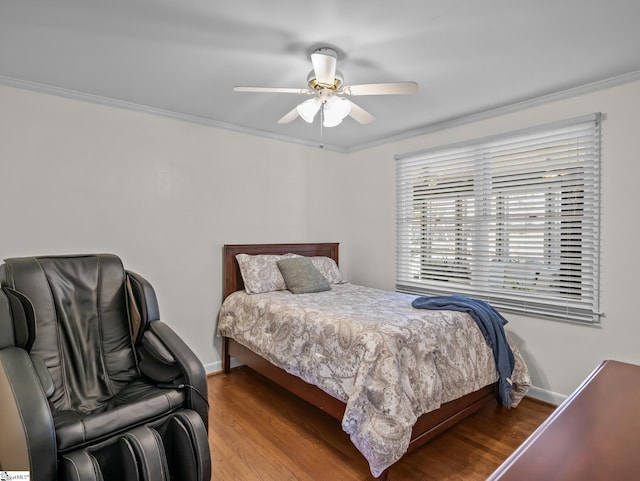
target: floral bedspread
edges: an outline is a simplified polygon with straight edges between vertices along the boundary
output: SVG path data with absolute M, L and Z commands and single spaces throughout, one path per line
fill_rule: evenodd
M 218 334 L 234 339 L 274 364 L 316 386 L 347 404 L 341 426 L 368 461 L 373 475 L 377 477 L 404 454 L 409 444 L 412 427 L 420 415 L 438 408 L 442 404 L 479 389 L 496 381 L 498 377 L 492 352 L 473 319 L 466 313 L 447 311 L 428 311 L 415 309 L 410 305 L 415 296 L 363 287 L 348 283 L 332 285 L 331 291 L 295 295 L 288 291 L 248 295 L 243 290 L 230 295 L 221 306 L 218 323 Z M 524 396 L 530 383 L 528 371 L 519 351 L 512 345 L 516 361 L 512 382 L 512 403 L 514 408 Z

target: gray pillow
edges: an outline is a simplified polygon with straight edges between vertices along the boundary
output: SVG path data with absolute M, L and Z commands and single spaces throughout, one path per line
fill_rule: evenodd
M 293 257 L 295 258 L 282 259 L 277 261 L 277 265 L 280 271 L 288 289 L 295 294 L 319 292 L 330 290 L 330 284 L 320 271 L 316 268 L 308 257 Z

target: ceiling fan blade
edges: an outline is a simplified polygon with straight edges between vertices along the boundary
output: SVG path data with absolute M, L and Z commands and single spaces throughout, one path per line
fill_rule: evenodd
M 342 93 L 353 96 L 362 95 L 383 95 L 406 94 L 412 94 L 418 91 L 418 84 L 415 82 L 400 82 L 396 83 L 388 83 L 366 84 L 347 86 L 342 89 Z
M 320 48 L 311 53 L 311 59 L 316 79 L 320 84 L 333 85 L 335 80 L 337 57 L 337 53 L 335 50 L 328 48 Z
M 364 125 L 369 123 L 376 119 L 374 116 L 353 102 L 351 101 L 351 109 L 349 115 L 359 123 Z
M 268 87 L 247 87 L 237 86 L 233 88 L 233 91 L 238 92 L 243 92 L 266 93 L 280 93 L 305 94 L 310 94 L 311 92 L 307 89 L 288 88 Z
M 277 123 L 280 124 L 286 124 L 291 122 L 296 119 L 299 115 L 297 110 L 297 106 L 291 110 L 291 111 L 286 114 L 280 119 L 279 119 Z

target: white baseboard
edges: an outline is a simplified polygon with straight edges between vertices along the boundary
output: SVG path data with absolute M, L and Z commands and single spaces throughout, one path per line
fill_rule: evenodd
M 527 395 L 532 398 L 552 404 L 557 406 L 561 404 L 568 396 L 561 394 L 541 388 L 534 386 L 530 386 Z
M 206 373 L 209 374 L 215 373 L 222 370 L 222 362 L 220 361 L 215 361 L 217 362 L 208 363 L 204 364 L 204 368 Z
M 207 374 L 211 374 L 221 372 L 223 369 L 222 365 L 222 361 L 217 361 L 210 363 L 204 364 L 205 371 Z M 231 360 L 231 367 L 233 368 L 244 364 L 233 358 Z

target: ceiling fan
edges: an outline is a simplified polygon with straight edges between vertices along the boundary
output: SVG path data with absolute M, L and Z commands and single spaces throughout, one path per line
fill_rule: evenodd
M 303 95 L 313 95 L 313 97 L 301 103 L 281 118 L 277 123 L 282 124 L 290 123 L 299 116 L 308 123 L 312 123 L 317 113 L 321 113 L 321 125 L 328 127 L 339 125 L 346 116 L 350 116 L 361 124 L 367 124 L 376 118 L 346 97 L 366 95 L 414 94 L 418 88 L 417 82 L 378 83 L 343 86 L 343 75 L 336 69 L 337 63 L 337 53 L 333 48 L 323 47 L 313 51 L 311 58 L 313 69 L 309 74 L 307 80 L 309 89 L 270 87 L 245 87 L 237 86 L 232 89 L 237 92 L 288 93 Z

